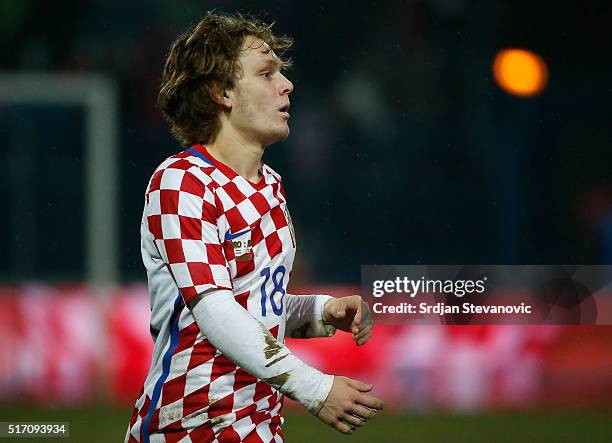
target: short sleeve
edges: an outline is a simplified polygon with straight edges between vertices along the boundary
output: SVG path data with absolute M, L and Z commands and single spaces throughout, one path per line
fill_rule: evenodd
M 152 177 L 147 195 L 145 212 L 149 230 L 153 236 L 155 245 L 162 259 L 168 266 L 186 304 L 196 295 L 212 288 L 232 289 L 232 285 L 228 265 L 219 235 L 216 217 L 217 213 L 213 191 L 191 172 L 181 169 L 167 168 L 157 171 Z

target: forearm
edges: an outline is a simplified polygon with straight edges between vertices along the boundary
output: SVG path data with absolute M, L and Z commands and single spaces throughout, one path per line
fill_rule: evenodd
M 298 295 L 286 294 L 284 300 L 286 316 L 286 325 L 285 336 L 295 338 L 304 338 L 325 337 L 333 335 L 336 329 L 324 323 L 323 318 L 323 307 L 332 297 L 325 295 Z
M 197 323 L 212 344 L 236 364 L 280 391 L 287 396 L 298 401 L 314 414 L 318 412 L 330 391 L 334 376 L 324 374 L 301 361 L 282 343 L 275 339 L 265 326 L 248 313 L 245 309 L 236 302 L 231 291 L 220 290 L 204 297 L 191 309 Z

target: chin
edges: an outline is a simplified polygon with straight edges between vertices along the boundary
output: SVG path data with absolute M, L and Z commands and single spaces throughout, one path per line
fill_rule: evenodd
M 282 141 L 286 140 L 288 137 L 290 132 L 288 127 L 287 125 L 284 129 L 278 130 L 271 134 L 268 138 L 269 142 L 266 144 L 269 145 Z
M 290 131 L 288 127 L 287 127 L 285 131 L 283 133 L 281 137 L 281 140 L 286 140 L 288 137 L 290 133 Z
M 285 122 L 284 126 L 281 131 L 282 133 L 282 139 L 280 140 L 284 140 L 287 139 L 290 133 L 290 129 L 288 124 L 286 123 Z

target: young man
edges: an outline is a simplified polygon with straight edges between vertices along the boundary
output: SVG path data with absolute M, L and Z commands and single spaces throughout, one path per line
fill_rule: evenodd
M 188 148 L 164 161 L 154 173 L 147 188 L 141 230 L 142 255 L 148 276 L 151 305 L 151 333 L 155 342 L 151 367 L 126 434 L 126 442 L 283 442 L 281 410 L 284 395 L 300 402 L 307 410 L 342 433 L 351 433 L 383 408 L 382 401 L 365 393 L 373 387 L 349 378 L 324 374 L 300 361 L 284 344 L 284 336 L 308 338 L 332 335 L 338 329 L 351 333 L 358 346 L 371 339 L 371 315 L 359 295 L 337 299 L 322 295 L 293 295 L 285 293 L 297 244 L 279 175 L 261 161 L 266 146 L 288 137 L 289 95 L 294 87 L 281 71 L 289 63 L 281 57 L 292 44 L 290 38 L 275 36 L 268 25 L 240 15 L 223 16 L 209 13 L 193 30 L 175 40 L 164 68 L 159 104 L 176 137 Z

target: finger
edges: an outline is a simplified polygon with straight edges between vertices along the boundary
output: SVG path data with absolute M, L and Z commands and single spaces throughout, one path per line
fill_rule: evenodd
M 365 344 L 371 339 L 372 336 L 371 329 L 367 334 L 359 338 L 358 338 L 356 342 L 357 346 L 361 346 Z
M 360 329 L 359 333 L 354 336 L 355 339 L 359 339 L 363 337 L 372 331 L 372 325 L 367 325 L 369 326 L 362 327 L 362 329 Z
M 374 387 L 370 384 L 369 384 L 353 379 L 349 378 L 347 379 L 347 383 L 354 388 L 361 392 L 368 392 Z
M 360 427 L 364 425 L 366 421 L 366 420 L 351 414 L 344 414 L 342 418 L 343 421 L 348 424 L 355 427 Z
M 362 325 L 358 333 L 353 333 L 352 336 L 352 340 L 356 342 L 358 342 L 365 337 L 369 335 L 371 336 L 372 329 L 372 325 L 366 326 Z
M 367 407 L 371 409 L 379 410 L 383 410 L 384 408 L 384 402 L 381 400 L 375 397 L 369 395 L 363 394 L 359 397 L 359 398 L 357 402 L 362 405 Z
M 372 325 L 373 321 L 372 314 L 369 306 L 367 302 L 363 300 L 361 301 L 362 319 L 362 323 L 368 325 Z
M 375 418 L 377 414 L 377 410 L 368 408 L 362 405 L 356 405 L 353 411 L 353 415 L 362 418 L 363 420 L 367 420 Z
M 357 334 L 359 331 L 359 327 L 361 323 L 362 308 L 361 297 L 359 296 L 352 296 L 354 297 L 353 301 L 356 306 L 356 312 L 351 325 L 351 329 L 353 333 Z
M 345 434 L 350 434 L 355 430 L 355 426 L 349 425 L 340 420 L 335 423 L 334 428 L 339 431 Z

